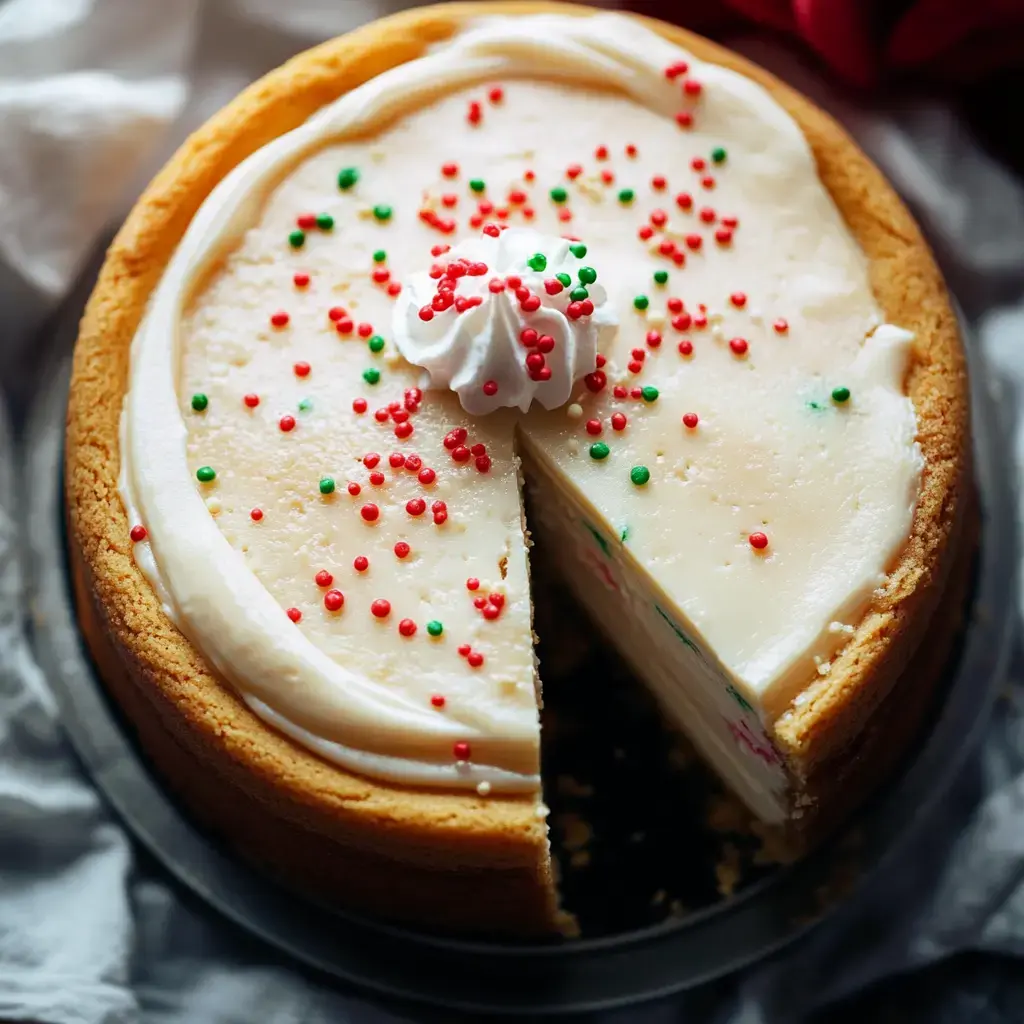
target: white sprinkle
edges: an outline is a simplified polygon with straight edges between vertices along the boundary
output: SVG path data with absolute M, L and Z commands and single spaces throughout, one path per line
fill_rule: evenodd
M 749 316 L 754 323 L 759 323 L 763 321 L 763 312 L 758 308 L 752 306 L 749 310 Z
M 580 443 L 578 438 L 570 438 L 567 443 L 567 447 L 570 453 L 574 455 L 578 454 L 580 449 Z
M 206 499 L 206 506 L 211 515 L 216 516 L 222 511 L 222 504 L 219 498 L 215 496 L 211 496 Z
M 577 403 L 572 403 L 567 408 L 567 414 L 570 419 L 579 419 L 583 413 L 583 409 L 581 405 Z
M 489 795 L 491 791 L 491 784 L 487 781 L 481 781 L 476 788 L 477 794 L 482 797 Z

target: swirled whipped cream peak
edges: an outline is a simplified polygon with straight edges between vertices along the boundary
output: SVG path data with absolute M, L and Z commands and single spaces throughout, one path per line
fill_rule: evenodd
M 598 351 L 612 340 L 619 322 L 585 243 L 544 234 L 529 228 L 502 229 L 488 224 L 479 237 L 468 238 L 440 256 L 429 269 L 413 274 L 404 285 L 393 316 L 393 338 L 405 360 L 426 370 L 430 388 L 454 390 L 467 414 L 482 415 L 503 407 L 517 407 L 525 413 L 535 399 L 548 410 L 568 403 L 575 383 L 596 368 Z

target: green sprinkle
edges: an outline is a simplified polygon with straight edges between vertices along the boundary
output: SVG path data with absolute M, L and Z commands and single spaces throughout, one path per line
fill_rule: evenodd
M 340 171 L 338 177 L 338 185 L 340 189 L 347 190 L 353 187 L 359 179 L 359 171 L 353 167 L 348 167 Z
M 823 408 L 821 404 L 811 399 L 807 404 L 809 408 L 815 411 L 819 411 Z
M 385 346 L 385 341 L 380 335 L 372 335 L 368 341 L 368 346 L 371 352 L 378 353 L 382 351 Z
M 288 234 L 288 241 L 292 248 L 300 248 L 304 245 L 306 238 L 305 232 L 299 229 L 295 229 Z
M 378 204 L 373 207 L 373 216 L 379 221 L 384 222 L 390 220 L 392 213 L 392 209 L 389 205 Z
M 629 536 L 630 532 L 630 528 L 627 524 L 620 532 L 620 542 L 624 544 L 627 540 Z
M 720 164 L 726 161 L 727 155 L 726 150 L 722 147 L 717 147 L 711 150 L 711 159 L 716 164 Z
M 202 393 L 196 393 L 192 396 L 191 403 L 192 409 L 197 412 L 202 412 L 208 407 L 208 398 L 206 394 Z
M 372 258 L 375 263 L 382 263 L 386 261 L 387 257 L 386 251 L 382 249 L 378 249 L 373 253 Z
M 587 248 L 585 244 L 581 243 L 572 243 L 569 248 L 570 252 L 575 256 L 580 259 L 584 258 L 587 253 Z
M 201 466 L 196 473 L 197 478 L 200 482 L 207 483 L 213 481 L 216 476 L 215 470 L 209 466 Z
M 372 367 L 363 371 L 362 376 L 365 382 L 371 385 L 377 384 L 380 380 L 381 375 L 378 369 Z
M 301 412 L 306 412 L 312 410 L 312 401 L 308 398 L 302 398 L 298 403 L 297 409 Z
M 331 495 L 335 490 L 335 480 L 331 477 L 322 477 L 319 482 L 319 490 L 322 495 Z
M 633 467 L 630 471 L 630 479 L 633 484 L 637 486 L 642 486 L 647 484 L 650 479 L 650 470 L 645 466 L 639 465 Z
M 589 297 L 589 293 L 587 289 L 581 285 L 573 289 L 570 293 L 570 299 L 573 301 L 583 301 Z
M 330 231 L 334 226 L 334 217 L 326 213 L 322 213 L 316 216 L 316 224 L 321 230 Z
M 565 188 L 557 185 L 550 190 L 549 195 L 552 201 L 556 203 L 563 203 L 566 201 L 568 194 Z
M 618 191 L 618 199 L 621 204 L 629 204 L 634 200 L 635 194 L 633 189 L 625 188 Z
M 547 264 L 547 260 L 545 255 L 541 253 L 535 253 L 527 260 L 527 264 L 533 271 L 542 271 L 546 269 Z
M 643 400 L 649 403 L 656 401 L 659 396 L 659 392 L 657 388 L 652 386 L 644 386 L 641 392 Z
M 649 304 L 649 298 L 645 295 L 641 294 L 634 297 L 633 304 L 635 309 L 640 310 L 645 310 Z
M 578 275 L 580 281 L 584 284 L 590 284 L 595 282 L 597 277 L 596 270 L 591 267 L 585 266 L 580 268 Z
M 606 458 L 610 453 L 610 449 L 608 445 L 603 442 L 596 442 L 590 446 L 589 452 L 592 459 L 600 461 Z
M 562 272 L 556 273 L 555 278 L 565 287 L 569 287 L 571 283 L 571 278 L 569 274 Z
M 473 192 L 480 193 L 484 191 L 486 186 L 483 179 L 475 178 L 474 179 L 470 179 L 468 183 L 470 188 Z
M 668 272 L 665 270 L 656 270 L 653 276 L 655 282 L 660 285 L 666 284 L 668 280 Z
M 443 634 L 443 624 L 437 620 L 431 620 L 427 622 L 426 627 L 428 634 L 433 637 L 437 637 Z
M 833 389 L 831 393 L 832 400 L 839 404 L 845 403 L 849 400 L 851 393 L 848 387 L 840 386 Z

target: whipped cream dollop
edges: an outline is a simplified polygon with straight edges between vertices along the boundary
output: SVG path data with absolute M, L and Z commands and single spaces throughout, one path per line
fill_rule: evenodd
M 454 390 L 467 414 L 482 415 L 503 407 L 517 407 L 525 413 L 535 399 L 548 410 L 568 403 L 575 382 L 595 370 L 598 351 L 612 340 L 619 322 L 585 243 L 547 235 L 528 228 L 486 227 L 480 236 L 464 240 L 442 256 L 430 269 L 415 274 L 404 284 L 393 318 L 393 340 L 406 361 L 427 370 L 429 388 Z

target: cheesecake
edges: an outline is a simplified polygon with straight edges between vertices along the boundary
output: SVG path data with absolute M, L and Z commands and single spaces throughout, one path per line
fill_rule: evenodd
M 81 326 L 70 396 L 66 465 L 70 551 L 81 625 L 104 680 L 157 769 L 193 812 L 247 857 L 320 902 L 429 928 L 539 937 L 565 927 L 551 868 L 540 761 L 543 666 L 535 659 L 529 559 L 533 542 L 677 728 L 760 822 L 800 851 L 847 819 L 913 740 L 941 676 L 946 645 L 921 640 L 959 615 L 972 534 L 968 399 L 963 354 L 948 296 L 921 233 L 886 181 L 836 124 L 796 93 L 732 53 L 663 23 L 554 4 L 465 3 L 415 10 L 375 23 L 299 56 L 247 90 L 194 134 L 145 191 L 112 246 Z

